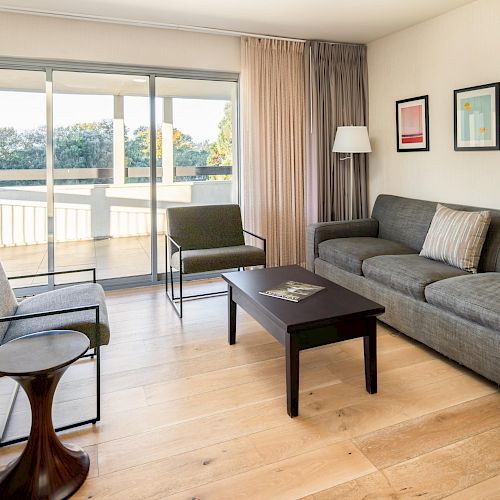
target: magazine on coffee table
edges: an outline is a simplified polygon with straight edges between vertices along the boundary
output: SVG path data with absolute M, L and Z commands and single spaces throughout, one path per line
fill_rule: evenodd
M 324 289 L 325 287 L 294 281 L 286 281 L 277 286 L 259 292 L 260 294 L 294 302 L 299 302 L 308 297 Z

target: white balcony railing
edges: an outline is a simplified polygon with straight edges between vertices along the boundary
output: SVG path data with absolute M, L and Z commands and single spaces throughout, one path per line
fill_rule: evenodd
M 83 184 L 75 185 L 54 186 L 55 208 L 55 240 L 59 242 L 146 235 L 150 234 L 150 189 L 148 184 Z M 0 246 L 27 245 L 45 243 L 47 238 L 46 188 L 42 186 L 9 186 L 0 189 Z M 157 215 L 158 232 L 164 232 L 166 228 L 166 208 L 174 205 L 197 204 L 231 203 L 234 198 L 234 189 L 231 181 L 209 181 L 207 182 L 187 182 L 168 184 L 158 183 L 157 188 L 158 217 Z

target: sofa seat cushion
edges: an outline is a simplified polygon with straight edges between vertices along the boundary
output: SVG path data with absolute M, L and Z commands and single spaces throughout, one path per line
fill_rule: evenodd
M 182 251 L 182 272 L 187 274 L 237 268 L 242 267 L 259 266 L 265 264 L 265 254 L 262 249 L 248 245 L 240 245 L 227 247 L 204 249 Z M 172 254 L 171 263 L 172 267 L 178 270 L 180 269 L 179 256 L 179 252 Z
M 324 241 L 318 245 L 318 252 L 319 258 L 336 266 L 342 269 L 358 275 L 362 275 L 362 265 L 364 260 L 381 255 L 388 255 L 411 254 L 416 252 L 403 244 L 379 238 L 367 237 L 353 237 L 351 238 L 342 238 L 332 239 Z
M 428 286 L 425 291 L 426 301 L 435 306 L 453 313 L 463 318 L 480 324 L 485 327 L 490 328 L 500 333 L 500 273 L 491 272 L 457 277 L 441 281 Z
M 427 286 L 437 281 L 457 276 L 468 275 L 469 273 L 441 262 L 428 259 L 415 254 L 411 255 L 379 256 L 368 259 L 363 264 L 363 274 L 368 278 L 416 299 L 424 301 L 426 297 L 424 293 Z
M 21 315 L 93 305 L 99 305 L 100 333 L 100 345 L 108 344 L 110 335 L 104 291 L 99 284 L 87 283 L 66 287 L 39 294 L 21 301 L 16 311 L 16 316 Z M 96 332 L 95 327 L 96 311 L 92 309 L 90 310 L 11 321 L 4 338 L 3 343 L 31 333 L 48 330 L 66 329 L 79 331 L 87 335 L 90 340 L 91 347 L 95 347 Z

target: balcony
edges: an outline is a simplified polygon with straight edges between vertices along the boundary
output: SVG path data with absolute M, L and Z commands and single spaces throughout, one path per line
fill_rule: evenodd
M 55 267 L 57 271 L 82 267 L 96 267 L 98 280 L 143 275 L 151 273 L 151 248 L 150 185 L 144 182 L 121 184 L 112 184 L 112 169 L 55 169 L 55 179 L 71 179 L 77 182 L 95 182 L 96 178 L 109 184 L 71 184 L 54 186 L 54 213 Z M 8 275 L 32 274 L 46 271 L 48 266 L 46 192 L 46 186 L 5 186 L 0 191 L 0 260 Z M 160 177 L 156 188 L 157 200 L 158 258 L 159 272 L 165 272 L 163 235 L 166 229 L 166 209 L 171 206 L 222 203 L 231 203 L 235 196 L 233 183 L 230 179 L 232 174 L 232 167 L 175 167 L 175 176 L 184 179 L 196 179 L 163 184 Z M 10 181 L 21 178 L 25 181 L 42 180 L 45 170 L 0 169 L 0 181 Z M 45 278 L 31 278 L 14 282 L 15 286 L 26 286 L 46 283 Z M 127 170 L 127 177 L 141 179 L 149 169 L 137 168 Z M 219 180 L 221 175 L 228 180 Z M 80 279 L 89 278 L 82 275 Z

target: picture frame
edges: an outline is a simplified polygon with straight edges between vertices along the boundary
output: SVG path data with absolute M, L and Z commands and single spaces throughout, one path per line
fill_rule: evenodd
M 500 83 L 492 83 L 483 85 L 454 90 L 454 151 L 483 151 L 500 149 L 500 106 L 499 97 Z
M 396 116 L 397 152 L 409 152 L 430 151 L 429 130 L 429 102 L 428 95 L 421 96 L 396 101 Z

